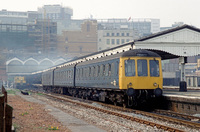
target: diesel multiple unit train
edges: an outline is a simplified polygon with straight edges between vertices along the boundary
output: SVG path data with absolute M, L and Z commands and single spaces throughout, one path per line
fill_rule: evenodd
M 133 106 L 150 98 L 155 97 L 160 97 L 162 94 L 163 79 L 162 74 L 161 61 L 161 57 L 157 54 L 153 52 L 147 50 L 139 49 L 131 49 L 131 50 L 116 54 L 94 59 L 72 64 L 61 66 L 63 67 L 56 67 L 42 73 L 42 83 L 44 90 L 58 93 L 71 95 L 77 97 L 88 99 L 92 99 L 102 101 L 106 101 L 111 102 L 115 104 L 120 104 L 124 106 Z

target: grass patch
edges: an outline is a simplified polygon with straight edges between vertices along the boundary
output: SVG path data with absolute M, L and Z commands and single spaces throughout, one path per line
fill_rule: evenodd
M 57 127 L 52 126 L 47 129 L 49 130 L 59 130 L 59 128 Z
M 11 124 L 13 125 L 15 130 L 20 128 L 21 127 L 17 124 L 15 123 Z
M 22 116 L 29 114 L 28 112 L 26 112 L 24 113 L 19 114 Z
M 14 89 L 18 92 L 20 92 L 20 90 L 18 89 Z
M 44 95 L 41 93 L 37 93 L 37 95 Z
M 7 94 L 15 94 L 17 92 L 14 90 L 7 90 Z

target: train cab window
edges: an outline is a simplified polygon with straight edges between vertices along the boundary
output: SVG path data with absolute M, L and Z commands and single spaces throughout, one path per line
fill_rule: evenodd
M 150 76 L 155 77 L 159 77 L 159 61 L 157 60 L 150 60 L 149 64 L 150 62 Z
M 125 60 L 125 76 L 135 76 L 135 60 Z
M 147 60 L 137 60 L 137 64 L 138 76 L 147 76 L 148 75 L 147 72 L 148 74 L 147 64 Z

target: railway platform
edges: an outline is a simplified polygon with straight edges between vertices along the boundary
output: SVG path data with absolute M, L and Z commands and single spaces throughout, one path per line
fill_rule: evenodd
M 173 111 L 185 113 L 190 114 L 200 114 L 200 87 L 188 87 L 186 92 L 183 92 L 179 91 L 179 87 L 167 86 L 169 87 L 163 87 L 163 100 L 161 101 L 164 101 L 162 108 L 163 107 L 167 108 L 165 109 L 173 110 Z
M 67 126 L 68 129 L 72 132 L 93 132 L 95 129 L 95 132 L 106 132 L 106 131 L 95 126 L 90 124 L 83 120 L 77 118 L 59 109 L 54 107 L 54 106 L 49 105 L 44 102 L 37 99 L 31 96 L 24 95 L 18 92 L 16 94 L 26 100 L 30 102 L 32 102 L 45 105 L 45 110 L 47 110 L 51 115 L 65 126 Z

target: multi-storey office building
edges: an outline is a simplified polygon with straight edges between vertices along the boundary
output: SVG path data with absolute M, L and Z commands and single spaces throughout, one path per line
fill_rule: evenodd
M 137 30 L 139 34 L 141 37 L 152 34 L 153 33 L 159 32 L 160 30 L 160 20 L 158 19 L 132 19 L 126 20 L 128 19 L 99 19 L 98 22 L 98 30 L 107 29 L 111 29 L 109 30 L 116 29 L 120 29 L 124 27 L 129 28 L 127 29 Z
M 137 32 L 134 30 L 127 29 L 123 28 L 125 29 L 121 29 L 105 30 L 98 30 L 98 51 L 100 51 L 106 49 L 112 48 L 118 46 L 127 42 L 132 41 L 137 38 L 139 37 Z
M 53 22 L 57 22 L 57 34 L 62 34 L 63 29 L 64 30 L 67 30 L 71 24 L 71 16 L 73 15 L 73 11 L 72 9 L 68 7 L 64 7 L 60 5 L 44 5 L 43 7 L 39 8 L 38 9 L 38 13 L 42 14 L 42 18 L 48 20 L 52 20 Z
M 37 19 L 41 19 L 42 17 L 43 16 L 39 13 L 35 11 L 22 12 L 16 11 L 8 11 L 4 9 L 5 10 L 1 10 L 0 13 L 0 23 L 3 24 L 26 24 L 32 22 L 33 22 Z

